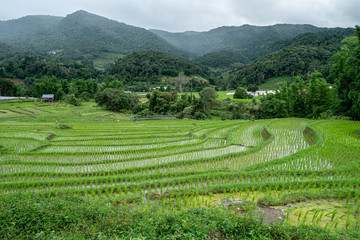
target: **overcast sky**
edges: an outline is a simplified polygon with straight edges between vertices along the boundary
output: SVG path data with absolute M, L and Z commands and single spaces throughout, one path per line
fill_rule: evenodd
M 323 27 L 353 27 L 360 24 L 360 0 L 1 0 L 0 15 L 0 20 L 6 20 L 13 19 L 28 15 L 44 15 L 65 16 L 80 9 L 121 22 L 148 29 L 160 29 L 175 32 L 191 30 L 198 31 L 205 31 L 222 26 L 239 26 L 244 24 L 257 25 L 271 25 L 279 23 L 308 24 Z

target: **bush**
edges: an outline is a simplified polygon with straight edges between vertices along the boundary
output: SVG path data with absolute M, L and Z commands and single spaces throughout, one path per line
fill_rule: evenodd
M 246 89 L 241 87 L 237 87 L 237 88 L 233 97 L 235 99 L 251 99 L 252 97 L 252 95 L 249 95 L 246 90 Z
M 64 124 L 60 124 L 60 125 L 54 128 L 59 129 L 71 129 L 73 128 L 69 126 Z
M 117 89 L 107 88 L 102 91 L 96 94 L 95 97 L 95 102 L 100 106 L 104 106 L 108 109 L 113 111 L 117 111 L 125 109 L 126 110 L 132 110 L 135 108 L 139 101 L 137 97 L 131 94 L 125 93 L 122 91 Z
M 68 94 L 64 96 L 63 99 L 66 103 L 76 106 L 80 106 L 81 105 L 81 101 L 77 98 L 76 98 L 74 94 Z
M 207 118 L 207 116 L 202 112 L 198 111 L 194 114 L 194 118 L 198 120 L 203 120 Z
M 194 108 L 193 106 L 189 106 L 187 107 L 182 111 L 181 116 L 183 118 L 192 118 L 194 113 Z
M 82 92 L 79 96 L 79 98 L 83 100 L 84 101 L 89 101 L 90 99 L 90 93 L 86 92 Z

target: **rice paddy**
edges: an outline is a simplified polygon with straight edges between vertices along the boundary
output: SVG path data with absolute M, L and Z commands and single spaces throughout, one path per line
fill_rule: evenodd
M 90 103 L 80 107 L 66 106 L 60 103 L 51 103 L 16 102 L 12 103 L 0 103 L 0 194 L 23 193 L 39 193 L 46 197 L 69 195 L 80 195 L 86 197 L 98 197 L 103 196 L 116 199 L 121 204 L 128 204 L 157 211 L 173 211 L 189 207 L 205 207 L 216 204 L 221 199 L 233 198 L 242 201 L 249 201 L 283 209 L 284 221 L 295 225 L 308 224 L 335 229 L 360 228 L 359 202 L 360 170 L 360 122 L 349 121 L 294 119 L 276 119 L 251 121 L 185 120 L 143 120 L 134 122 L 130 115 L 106 112 Z M 67 125 L 68 129 L 60 128 L 59 125 Z M 318 203 L 308 206 L 305 202 Z M 330 209 L 324 210 L 327 203 Z

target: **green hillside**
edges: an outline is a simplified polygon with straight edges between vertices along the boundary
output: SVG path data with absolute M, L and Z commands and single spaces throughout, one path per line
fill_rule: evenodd
M 242 58 L 250 60 L 254 60 L 258 57 L 280 49 L 292 43 L 291 39 L 297 36 L 308 33 L 320 33 L 329 29 L 306 25 L 279 24 L 272 26 L 263 26 L 265 27 L 245 25 L 238 27 L 222 27 L 211 30 L 207 32 L 195 32 L 173 33 L 157 30 L 150 30 L 166 40 L 173 45 L 177 47 L 199 55 L 202 55 L 213 52 L 225 51 L 235 51 L 241 54 Z
M 39 53 L 43 53 L 51 51 L 54 53 L 54 57 L 58 57 L 83 61 L 83 63 L 90 63 L 104 53 L 128 54 L 134 52 L 144 50 L 154 50 L 171 53 L 179 55 L 188 55 L 184 52 L 174 47 L 156 35 L 142 28 L 132 26 L 105 18 L 100 16 L 83 11 L 78 11 L 63 18 L 55 18 L 56 20 L 47 25 L 43 24 L 44 17 L 32 17 L 31 27 L 27 31 L 23 31 L 27 26 L 24 22 L 19 20 L 2 22 L 0 26 L 0 32 L 5 32 L 8 37 L 0 38 L 2 40 L 9 45 L 13 44 L 24 49 L 33 49 Z M 11 30 L 15 24 L 14 31 Z M 41 27 L 32 27 L 38 25 Z
M 17 53 L 17 50 L 13 47 L 7 44 L 1 43 L 0 41 L 0 61 L 8 58 L 11 56 L 12 56 Z
M 187 59 L 164 53 L 152 51 L 143 51 L 141 52 L 137 52 L 120 59 L 108 69 L 108 73 L 115 76 L 120 79 L 126 84 L 131 85 L 135 83 L 155 83 L 160 81 L 163 76 L 177 77 L 181 71 L 187 76 L 196 75 L 206 77 L 208 73 L 208 69 Z
M 259 85 L 264 83 L 269 79 L 275 77 L 305 75 L 316 70 L 320 71 L 326 78 L 329 74 L 329 70 L 331 66 L 331 58 L 340 48 L 342 40 L 350 34 L 352 34 L 347 31 L 339 33 L 336 31 L 330 31 L 319 34 L 310 34 L 294 39 L 294 43 L 289 46 L 260 58 L 246 65 L 235 73 L 235 77 L 238 83 L 246 85 L 251 83 Z
M 0 41 L 15 44 L 20 43 L 24 44 L 26 39 L 30 36 L 33 37 L 37 34 L 39 34 L 44 31 L 54 27 L 62 21 L 63 17 L 47 16 L 36 15 L 34 16 L 28 16 L 17 19 L 5 21 L 0 21 Z

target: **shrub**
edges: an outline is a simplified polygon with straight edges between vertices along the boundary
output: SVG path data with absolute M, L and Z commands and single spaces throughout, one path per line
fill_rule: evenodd
M 90 93 L 86 92 L 82 92 L 79 96 L 79 98 L 83 100 L 84 101 L 89 101 L 90 99 Z
M 237 87 L 237 88 L 233 97 L 235 99 L 250 99 L 253 97 L 247 93 L 246 89 L 241 87 Z
M 60 125 L 54 128 L 59 129 L 71 129 L 73 128 L 69 126 L 64 124 L 60 124 Z
M 202 112 L 198 111 L 194 114 L 194 118 L 198 120 L 203 120 L 207 118 L 207 116 Z
M 125 93 L 122 91 L 118 89 L 107 88 L 100 92 L 95 95 L 95 102 L 100 106 L 104 106 L 108 109 L 114 111 L 118 111 L 124 109 L 129 110 L 133 110 L 138 103 L 138 101 L 139 101 L 137 97 L 131 94 Z
M 77 98 L 76 98 L 74 94 L 68 94 L 64 96 L 63 99 L 66 103 L 76 106 L 80 106 L 81 105 L 81 101 Z

